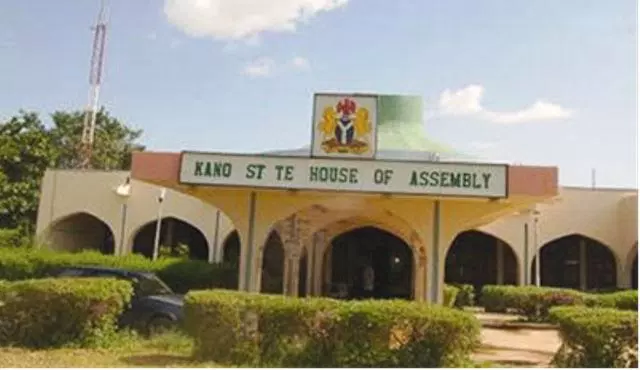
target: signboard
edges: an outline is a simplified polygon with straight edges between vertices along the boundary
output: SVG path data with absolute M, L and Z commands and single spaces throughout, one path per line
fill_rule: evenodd
M 312 132 L 311 153 L 313 157 L 342 158 L 354 158 L 371 159 L 375 157 L 377 142 L 377 95 L 359 95 L 315 94 Z
M 406 162 L 386 161 L 338 160 L 297 157 L 264 156 L 204 153 L 184 152 L 182 155 L 179 181 L 183 184 L 201 185 L 249 187 L 283 189 L 351 191 L 356 192 L 412 194 L 501 198 L 507 196 L 507 165 L 430 162 Z

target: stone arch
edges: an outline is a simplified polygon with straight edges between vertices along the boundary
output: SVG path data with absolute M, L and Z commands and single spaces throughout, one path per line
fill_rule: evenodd
M 505 241 L 495 236 L 479 230 L 468 230 L 458 234 L 453 241 L 447 248 L 445 260 L 445 283 L 472 284 L 479 294 L 484 285 L 493 285 L 497 284 L 516 285 L 518 281 L 520 266 L 516 251 Z
M 397 222 L 391 223 L 380 220 L 373 219 L 369 217 L 356 216 L 339 220 L 330 225 L 323 225 L 322 230 L 325 230 L 325 234 L 327 243 L 322 248 L 321 254 L 324 255 L 331 244 L 330 241 L 337 236 L 359 228 L 370 227 L 381 229 L 396 236 L 405 242 L 413 252 L 414 262 L 417 263 L 420 257 L 426 256 L 426 246 L 423 241 L 416 232 L 412 230 L 406 225 L 397 224 Z
M 302 244 L 307 244 L 315 233 L 332 229 L 337 233 L 345 232 L 352 225 L 365 224 L 387 230 L 401 237 L 420 254 L 425 252 L 425 242 L 409 223 L 401 216 L 383 206 L 371 206 L 367 204 L 366 199 L 357 201 L 353 208 L 339 208 L 338 205 L 342 204 L 344 199 L 325 199 L 301 209 L 275 223 L 272 227 L 281 226 L 283 222 L 294 216 L 300 220 L 304 220 L 306 225 L 304 234 L 301 238 Z M 330 231 L 327 236 L 330 240 L 334 235 Z
M 541 279 L 541 285 L 586 290 L 604 290 L 615 289 L 617 285 L 617 267 L 619 263 L 613 250 L 608 246 L 597 240 L 582 234 L 568 234 L 550 241 L 539 248 Z M 536 281 L 536 256 L 533 256 L 530 267 L 532 281 Z
M 288 216 L 275 222 L 270 226 L 272 230 L 277 230 L 285 241 L 285 252 L 294 260 L 301 261 L 305 253 L 310 261 L 306 271 L 298 266 L 287 265 L 288 270 L 297 270 L 297 276 L 287 275 L 288 281 L 292 284 L 291 288 L 295 289 L 296 284 L 294 280 L 298 280 L 298 292 L 302 285 L 298 279 L 305 272 L 309 274 L 305 288 L 313 295 L 321 294 L 324 285 L 320 280 L 323 274 L 324 263 L 322 257 L 330 245 L 329 241 L 339 234 L 361 227 L 368 226 L 378 228 L 391 233 L 398 237 L 412 249 L 413 265 L 416 271 L 413 276 L 422 276 L 426 259 L 426 245 L 421 234 L 415 231 L 405 219 L 383 206 L 372 206 L 364 202 L 356 203 L 357 207 L 344 207 L 344 201 L 327 202 L 323 199 Z M 416 289 L 422 289 L 423 277 L 414 283 L 415 297 L 420 296 Z
M 59 218 L 50 224 L 43 234 L 43 242 L 50 248 L 58 251 L 79 252 L 85 250 L 96 250 L 104 254 L 115 254 L 115 239 L 114 234 L 109 225 L 100 218 L 89 212 L 83 211 L 70 214 Z
M 370 223 L 357 225 L 342 229 L 340 233 L 334 232 L 322 254 L 324 275 L 330 270 L 330 279 L 323 275 L 323 281 L 329 280 L 331 284 L 323 289 L 324 293 L 342 298 L 341 293 L 347 292 L 346 298 L 396 298 L 411 299 L 415 297 L 416 260 L 414 250 L 406 239 L 385 228 Z M 371 266 L 374 273 L 374 282 L 369 292 L 364 276 L 364 272 L 367 266 Z
M 179 255 L 181 246 L 185 245 L 188 249 L 188 257 L 191 259 L 208 260 L 210 251 L 206 236 L 199 228 L 188 222 L 172 216 L 162 217 L 160 225 L 159 244 L 162 247 L 169 247 L 167 252 L 171 255 Z M 157 224 L 155 220 L 142 225 L 133 235 L 132 253 L 140 254 L 148 258 L 152 258 Z
M 284 275 L 285 253 L 284 244 L 278 232 L 274 230 L 272 230 L 267 238 L 267 240 L 262 250 L 261 267 L 260 291 L 264 293 L 281 294 L 284 292 Z

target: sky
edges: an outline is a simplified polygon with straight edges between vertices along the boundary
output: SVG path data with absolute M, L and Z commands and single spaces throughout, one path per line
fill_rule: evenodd
M 591 168 L 596 169 L 598 187 L 637 187 L 637 5 L 635 0 L 438 0 L 107 0 L 108 16 L 106 59 L 99 102 L 114 116 L 144 132 L 141 142 L 150 150 L 167 151 L 194 150 L 224 152 L 255 152 L 297 148 L 310 143 L 313 92 L 366 92 L 421 95 L 425 104 L 425 135 L 470 155 L 522 164 L 558 166 L 561 185 L 591 186 Z M 54 110 L 83 109 L 88 98 L 92 30 L 99 8 L 99 0 L 0 1 L 0 121 L 27 109 L 39 112 L 45 120 Z

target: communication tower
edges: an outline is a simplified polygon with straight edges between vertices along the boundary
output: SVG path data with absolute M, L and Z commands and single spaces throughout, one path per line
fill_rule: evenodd
M 97 112 L 99 101 L 99 95 L 103 68 L 106 36 L 106 11 L 105 0 L 101 0 L 100 5 L 100 9 L 96 23 L 93 28 L 94 34 L 89 79 L 90 88 L 89 89 L 89 97 L 87 106 L 85 110 L 80 152 L 80 156 L 78 164 L 80 169 L 89 169 L 91 166 L 91 161 L 94 139 Z

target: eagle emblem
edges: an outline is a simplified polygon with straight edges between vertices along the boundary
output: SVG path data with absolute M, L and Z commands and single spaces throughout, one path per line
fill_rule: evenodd
M 367 152 L 370 144 L 367 135 L 371 132 L 372 128 L 368 109 L 358 106 L 356 101 L 349 98 L 341 99 L 335 106 L 329 106 L 324 109 L 322 117 L 317 127 L 323 137 L 322 142 L 322 148 L 325 153 L 360 154 Z

